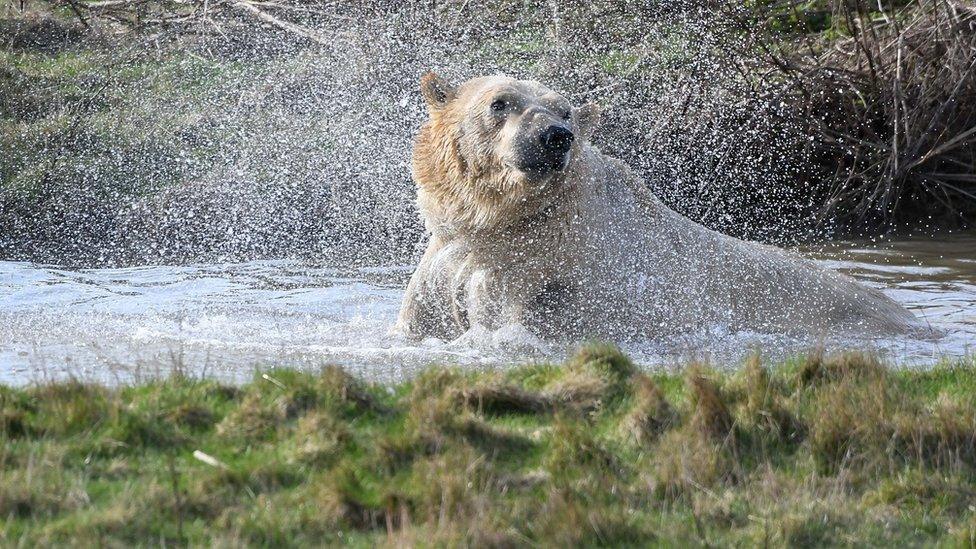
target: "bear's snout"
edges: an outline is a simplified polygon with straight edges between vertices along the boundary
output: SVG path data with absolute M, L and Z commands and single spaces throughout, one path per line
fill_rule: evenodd
M 561 159 L 562 155 L 569 151 L 575 138 L 574 134 L 568 129 L 564 127 L 556 125 L 552 125 L 539 135 L 540 142 L 547 153 L 551 154 L 554 159 Z

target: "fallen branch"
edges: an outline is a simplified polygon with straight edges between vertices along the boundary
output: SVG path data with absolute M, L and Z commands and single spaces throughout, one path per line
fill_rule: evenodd
M 302 26 L 279 19 L 260 9 L 252 3 L 244 0 L 234 0 L 233 5 L 249 12 L 261 20 L 321 45 L 326 46 L 330 44 L 329 41 L 310 30 Z

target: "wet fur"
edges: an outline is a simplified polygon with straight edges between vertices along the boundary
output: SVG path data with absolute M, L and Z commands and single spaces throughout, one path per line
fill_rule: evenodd
M 430 74 L 422 84 L 432 114 L 415 139 L 413 176 L 418 188 L 418 207 L 431 235 L 427 250 L 409 284 L 397 324 L 398 329 L 412 336 L 454 338 L 476 325 L 491 329 L 516 324 L 546 338 L 600 337 L 617 339 L 638 338 L 723 326 L 728 329 L 825 335 L 841 330 L 877 333 L 905 331 L 915 325 L 912 315 L 880 293 L 781 250 L 724 236 L 693 222 L 664 206 L 624 164 L 603 154 L 586 141 L 595 123 L 593 107 L 575 108 L 571 122 L 577 135 L 566 169 L 544 185 L 525 180 L 523 174 L 503 163 L 504 142 L 478 120 L 495 91 L 517 85 L 526 95 L 552 93 L 540 84 L 497 77 L 476 78 L 456 88 Z

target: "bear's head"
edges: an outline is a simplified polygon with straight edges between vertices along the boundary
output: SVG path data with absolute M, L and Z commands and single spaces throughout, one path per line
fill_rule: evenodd
M 568 192 L 578 181 L 572 175 L 581 155 L 582 143 L 587 140 L 599 117 L 599 109 L 592 104 L 575 109 L 566 98 L 537 82 L 498 76 L 479 77 L 455 86 L 429 71 L 421 79 L 421 91 L 429 109 L 430 119 L 421 129 L 414 145 L 413 176 L 419 188 L 418 201 L 429 227 L 436 232 L 440 228 L 455 232 L 478 232 L 504 228 L 539 213 Z

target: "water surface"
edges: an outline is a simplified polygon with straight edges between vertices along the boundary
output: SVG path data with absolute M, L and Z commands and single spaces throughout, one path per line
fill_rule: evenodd
M 376 380 L 400 379 L 431 363 L 448 363 L 474 367 L 490 367 L 515 361 L 559 359 L 570 349 L 563 345 L 546 345 L 511 334 L 471 334 L 457 341 L 409 341 L 390 333 L 411 266 L 395 266 L 349 271 L 330 266 L 286 261 L 258 261 L 240 264 L 70 270 L 19 262 L 0 262 L 0 383 L 21 383 L 53 377 L 75 376 L 112 382 L 160 375 L 175 369 L 233 380 L 246 379 L 258 368 L 289 366 L 312 368 L 335 362 Z M 649 341 L 625 347 L 641 365 L 669 368 L 690 357 L 704 358 L 719 366 L 733 365 L 754 348 L 774 357 L 803 353 L 818 345 L 875 349 L 905 367 L 924 367 L 944 359 L 970 355 L 976 338 L 976 233 L 932 239 L 905 239 L 881 243 L 839 242 L 800 250 L 826 267 L 842 271 L 884 291 L 943 334 L 940 338 L 834 339 L 826 341 L 717 330 L 664 341 Z

